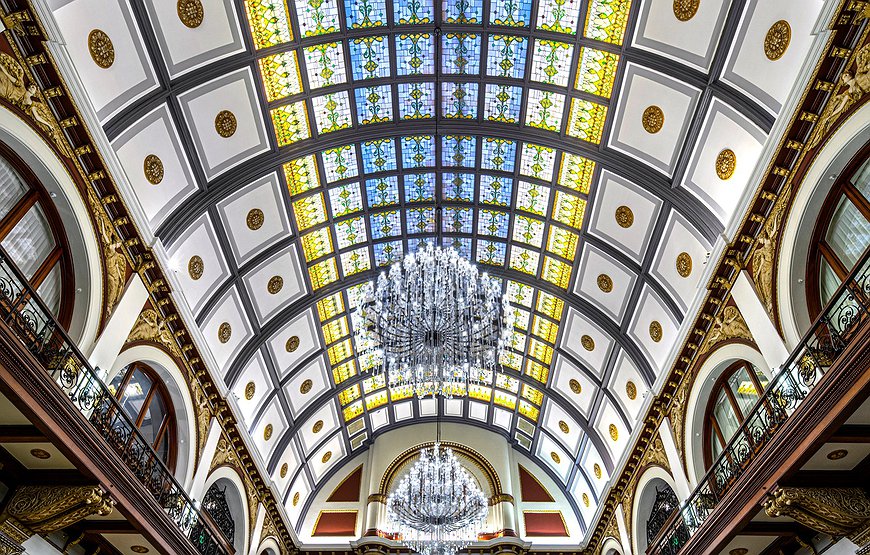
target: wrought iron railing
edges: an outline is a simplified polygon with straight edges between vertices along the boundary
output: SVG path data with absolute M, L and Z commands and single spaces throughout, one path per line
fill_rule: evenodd
M 227 555 L 228 551 L 218 539 L 195 505 L 156 452 L 140 432 L 77 347 L 38 296 L 4 250 L 0 246 L 0 317 L 44 368 L 71 402 L 92 425 L 124 461 L 130 470 L 164 509 L 169 517 L 188 538 L 202 555 Z
M 764 392 L 734 436 L 681 508 L 671 518 L 668 524 L 646 551 L 651 555 L 672 555 L 677 554 L 710 515 L 720 501 L 762 449 L 807 397 L 870 315 L 870 249 L 840 287 Z

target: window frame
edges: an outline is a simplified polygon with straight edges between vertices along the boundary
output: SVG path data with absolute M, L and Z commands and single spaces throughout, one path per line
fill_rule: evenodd
M 707 471 L 716 459 L 712 453 L 711 430 L 717 437 L 721 446 L 720 454 L 724 451 L 728 444 L 734 437 L 725 438 L 714 415 L 713 410 L 720 391 L 724 391 L 732 409 L 742 425 L 748 415 L 744 415 L 727 381 L 741 369 L 745 369 L 755 387 L 759 400 L 765 391 L 760 381 L 755 368 L 749 361 L 740 359 L 729 365 L 716 380 L 709 394 L 704 416 L 702 436 L 703 435 L 704 466 Z

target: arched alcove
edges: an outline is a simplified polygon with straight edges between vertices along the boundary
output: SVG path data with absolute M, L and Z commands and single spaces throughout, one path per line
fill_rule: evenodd
M 657 493 L 669 489 L 676 499 L 676 488 L 671 476 L 663 467 L 652 466 L 644 471 L 637 483 L 635 491 L 632 512 L 632 529 L 631 540 L 634 553 L 644 553 L 648 547 L 647 532 L 647 522 L 652 514 L 656 501 Z
M 280 555 L 281 553 L 280 547 L 277 541 L 274 537 L 268 537 L 261 541 L 260 545 L 257 551 L 257 555 Z
M 622 549 L 621 545 L 617 539 L 612 537 L 608 537 L 603 541 L 601 553 L 604 555 L 623 555 Z
M 231 516 L 234 530 L 233 538 L 227 538 L 234 547 L 237 554 L 247 553 L 247 548 L 250 533 L 249 526 L 249 510 L 244 483 L 235 470 L 225 465 L 214 470 L 207 480 L 203 491 L 207 494 L 212 487 L 216 486 L 223 492 L 227 505 L 228 511 Z

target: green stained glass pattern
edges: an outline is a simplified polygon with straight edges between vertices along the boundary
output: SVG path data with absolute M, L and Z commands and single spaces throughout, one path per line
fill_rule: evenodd
M 334 253 L 333 248 L 331 235 L 328 228 L 321 228 L 312 232 L 302 236 L 301 241 L 304 256 L 307 262 L 311 262 L 325 256 Z
M 442 197 L 446 200 L 454 202 L 472 202 L 474 195 L 474 174 L 466 173 L 444 173 L 442 181 Z
M 556 226 L 550 226 L 547 242 L 547 250 L 552 253 L 573 262 L 576 255 L 576 251 L 579 240 L 578 234 L 563 228 Z
M 502 171 L 511 173 L 514 171 L 516 148 L 516 141 L 499 138 L 485 137 L 482 142 L 481 168 Z
M 563 289 L 567 289 L 570 283 L 571 273 L 571 266 L 561 261 L 545 255 L 541 275 L 541 279 L 549 282 Z
M 463 75 L 467 74 L 476 75 L 480 73 L 481 35 L 462 33 L 445 33 L 442 37 L 442 69 L 445 74 L 452 74 Z
M 316 161 L 313 155 L 297 159 L 284 164 L 283 168 L 285 177 L 290 195 L 293 196 L 300 194 L 320 186 L 319 176 Z
M 580 15 L 579 13 L 581 2 L 574 0 L 539 0 L 537 26 L 542 29 L 553 32 L 574 35 L 576 34 Z
M 472 225 L 473 213 L 471 208 L 463 207 L 445 207 L 443 211 L 442 226 L 444 233 L 469 234 L 472 232 Z
M 345 10 L 348 27 L 352 29 L 380 27 L 387 25 L 386 10 L 386 4 L 385 0 L 345 0 Z
M 329 195 L 331 211 L 334 218 L 340 217 L 361 211 L 363 208 L 362 198 L 360 190 L 360 184 L 355 183 L 331 189 Z
M 433 0 L 397 0 L 393 2 L 394 8 L 394 20 L 396 24 L 401 25 L 428 24 L 434 22 L 434 15 Z
M 338 271 L 336 262 L 334 257 L 333 257 L 309 267 L 309 276 L 313 289 L 317 290 L 338 280 Z
M 334 33 L 340 31 L 338 12 L 337 0 L 295 0 L 296 12 L 300 30 L 301 37 L 310 37 Z
M 447 135 L 443 137 L 442 156 L 442 166 L 473 167 L 475 162 L 476 136 Z
M 485 240 L 477 240 L 476 261 L 483 264 L 501 267 L 505 264 L 506 246 L 504 243 Z
M 482 175 L 480 179 L 480 190 L 479 201 L 484 204 L 487 204 L 506 207 L 510 205 L 513 179 L 498 176 L 486 175 Z
M 375 261 L 378 266 L 384 266 L 389 265 L 401 259 L 403 255 L 403 247 L 401 241 L 391 241 L 389 242 L 377 243 L 374 245 Z
M 355 217 L 343 221 L 334 223 L 334 225 L 339 251 L 364 242 L 368 239 L 365 225 L 362 217 Z
M 534 214 L 541 216 L 546 216 L 550 193 L 550 188 L 539 184 L 520 181 L 517 188 L 517 193 L 516 208 Z
M 357 109 L 357 117 L 360 125 L 366 125 L 391 121 L 393 117 L 392 92 L 389 84 L 355 89 L 355 94 Z
M 583 47 L 581 51 L 575 83 L 575 88 L 581 91 L 604 97 L 610 98 L 619 62 L 619 55 L 591 48 Z
M 487 62 L 487 74 L 491 76 L 520 79 L 524 77 L 526 62 L 526 53 L 528 41 L 525 37 L 520 37 L 512 35 L 502 35 L 494 34 L 489 36 L 489 44 Z
M 259 65 L 266 93 L 266 100 L 270 102 L 303 92 L 301 76 L 295 51 L 286 51 L 259 59 Z
M 410 203 L 431 202 L 434 200 L 435 179 L 435 174 L 424 173 L 426 174 L 412 174 L 404 176 L 404 183 L 406 202 Z
M 571 110 L 567 132 L 569 136 L 597 144 L 601 142 L 607 111 L 606 106 L 581 99 L 572 99 Z
M 371 269 L 371 261 L 367 246 L 341 254 L 342 273 L 346 276 L 351 276 Z
M 443 20 L 449 23 L 472 24 L 482 24 L 483 0 L 450 0 L 442 2 L 443 10 Z
M 327 221 L 327 214 L 322 192 L 317 194 L 302 198 L 294 201 L 292 204 L 298 230 L 303 231 Z
M 578 155 L 564 152 L 559 173 L 558 183 L 562 186 L 584 194 L 588 194 L 591 184 L 595 167 L 595 162 Z
M 435 229 L 435 219 L 434 208 L 430 207 L 421 207 L 419 208 L 410 208 L 406 210 L 406 221 L 409 234 L 413 234 L 434 233 Z
M 527 143 L 522 146 L 522 152 L 520 168 L 520 174 L 546 181 L 551 181 L 553 177 L 553 173 L 555 164 L 556 152 L 554 148 Z
M 504 239 L 507 238 L 510 218 L 508 213 L 495 210 L 481 209 L 478 218 L 478 233 L 482 235 L 496 237 Z
M 573 55 L 573 46 L 565 43 L 555 41 L 539 39 L 535 41 L 530 76 L 532 81 L 565 87 L 568 83 L 571 62 Z
M 435 65 L 435 47 L 433 35 L 426 33 L 422 34 L 404 34 L 396 35 L 397 74 L 402 75 L 434 74 Z
M 540 252 L 535 251 L 527 248 L 512 245 L 509 263 L 509 267 L 514 270 L 534 276 L 537 275 L 539 260 L 540 262 Z
M 435 165 L 435 147 L 433 135 L 425 135 L 419 136 L 402 137 L 401 143 L 403 167 L 407 169 L 431 167 Z
M 561 191 L 556 192 L 552 216 L 556 221 L 576 229 L 581 229 L 585 212 L 586 200 L 572 194 Z
M 491 2 L 491 7 L 490 22 L 495 25 L 500 25 L 514 27 L 528 27 L 530 23 L 532 0 L 504 0 Z
M 278 146 L 285 146 L 310 137 L 310 131 L 305 103 L 300 101 L 271 110 L 271 116 L 274 128 Z
M 565 95 L 549 91 L 544 91 L 536 89 L 529 89 L 528 95 L 525 124 L 531 127 L 549 131 L 557 132 L 561 131 L 564 112 L 565 99 Z
M 631 0 L 590 0 L 585 25 L 585 36 L 589 38 L 618 45 L 622 44 L 630 8 Z
M 347 78 L 342 47 L 341 43 L 335 42 L 330 42 L 304 47 L 304 55 L 310 89 L 315 89 L 347 82 Z
M 446 119 L 477 119 L 478 94 L 478 85 L 475 83 L 442 83 L 442 92 L 443 114 Z
M 289 22 L 289 18 L 284 0 L 245 0 L 245 6 L 255 48 L 261 49 L 292 41 L 293 37 Z
M 530 217 L 520 215 L 515 218 L 513 229 L 512 241 L 522 243 L 537 248 L 541 247 L 543 243 L 544 222 Z
M 392 176 L 375 179 L 366 180 L 366 189 L 368 205 L 373 208 L 388 206 L 398 204 L 399 200 L 398 189 L 398 182 L 397 177 Z
M 500 85 L 486 84 L 485 95 L 484 114 L 487 120 L 510 124 L 514 124 L 519 122 L 522 98 L 522 88 L 517 86 Z
M 373 239 L 379 239 L 399 236 L 402 232 L 400 214 L 398 210 L 391 210 L 389 211 L 381 212 L 370 215 L 370 222 Z
M 351 127 L 351 110 L 347 92 L 344 91 L 313 98 L 312 102 L 318 134 L 325 134 L 349 128 Z
M 428 82 L 416 83 L 402 83 L 398 84 L 399 112 L 400 118 L 404 120 L 410 120 L 428 118 L 434 117 L 435 103 L 435 90 L 434 83 Z
M 347 145 L 325 150 L 321 155 L 325 174 L 324 177 L 327 183 L 331 183 L 340 180 L 352 178 L 358 176 L 358 170 L 356 150 L 354 145 Z
M 386 77 L 390 76 L 389 61 L 389 36 L 368 36 L 351 39 L 349 42 L 353 79 L 360 80 Z

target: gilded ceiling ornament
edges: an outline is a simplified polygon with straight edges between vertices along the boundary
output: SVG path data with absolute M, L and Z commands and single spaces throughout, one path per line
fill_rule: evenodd
M 283 463 L 280 469 L 280 476 L 281 478 L 285 478 L 288 472 L 289 468 L 287 463 Z
M 600 274 L 597 279 L 597 284 L 599 288 L 602 292 L 607 293 L 611 292 L 613 288 L 613 284 L 612 280 L 608 275 L 604 274 Z
M 663 128 L 664 122 L 664 114 L 661 108 L 655 105 L 649 105 L 644 111 L 642 117 L 642 124 L 644 128 L 648 133 L 653 134 L 658 133 Z
M 258 208 L 252 208 L 248 213 L 246 219 L 246 223 L 249 229 L 255 231 L 261 228 L 264 222 L 264 214 L 262 210 Z
M 551 458 L 556 464 L 560 464 L 561 460 L 559 454 L 554 451 L 550 453 Z
M 216 115 L 214 123 L 216 132 L 223 138 L 229 138 L 237 131 L 237 120 L 234 114 L 228 110 L 222 110 Z
M 37 459 L 44 460 L 51 458 L 51 454 L 47 451 L 39 448 L 35 448 L 30 450 L 30 455 Z
M 678 20 L 683 22 L 691 20 L 696 14 L 700 4 L 700 0 L 674 0 L 673 5 L 673 13 Z
M 597 479 L 601 479 L 603 474 L 600 465 L 596 462 L 593 467 L 593 471 L 595 476 Z
M 245 399 L 250 400 L 254 397 L 256 389 L 255 382 L 250 380 L 245 387 Z
M 154 185 L 160 184 L 164 176 L 164 167 L 161 159 L 156 154 L 148 154 L 144 160 L 143 166 L 144 174 L 148 182 Z
M 309 379 L 305 379 L 300 386 L 300 393 L 302 394 L 306 394 L 310 392 L 313 386 L 313 381 Z
M 324 424 L 323 420 L 319 420 L 313 425 L 312 432 L 315 434 L 319 433 L 323 428 Z
M 791 37 L 791 28 L 789 23 L 784 20 L 779 20 L 772 25 L 765 36 L 764 43 L 764 50 L 766 57 L 772 61 L 780 59 L 785 53 L 789 45 Z
M 271 423 L 270 423 L 265 426 L 263 434 L 264 440 L 268 441 L 271 439 L 273 432 L 273 427 Z
M 197 255 L 193 255 L 189 260 L 188 265 L 188 271 L 189 275 L 192 280 L 198 280 L 202 277 L 204 270 L 204 263 L 201 257 Z
M 568 424 L 564 421 L 560 420 L 558 424 L 559 428 L 564 434 L 568 434 L 570 430 Z
M 289 338 L 286 342 L 285 347 L 286 351 L 290 353 L 295 352 L 298 348 L 300 344 L 300 340 L 298 336 L 294 335 Z
M 271 278 L 268 283 L 267 288 L 268 292 L 273 295 L 279 293 L 283 287 L 284 282 L 281 276 L 276 275 Z
M 200 0 L 178 0 L 177 5 L 177 14 L 182 23 L 189 28 L 194 28 L 198 27 L 202 24 L 204 16 L 204 11 L 203 6 Z
M 827 458 L 833 461 L 842 459 L 848 455 L 848 451 L 844 449 L 837 449 L 827 454 Z
M 633 381 L 629 380 L 626 384 L 626 394 L 630 400 L 635 400 L 637 396 L 637 390 L 636 386 Z
M 661 341 L 663 334 L 663 330 L 662 326 L 659 322 L 654 320 L 650 324 L 649 328 L 649 332 L 651 339 L 655 342 Z
M 88 50 L 95 64 L 104 69 L 107 69 L 112 66 L 115 60 L 115 53 L 113 43 L 107 34 L 103 31 L 99 29 L 93 29 L 88 36 Z
M 733 150 L 726 148 L 721 151 L 717 156 L 715 163 L 715 167 L 717 175 L 721 180 L 729 180 L 733 175 L 736 168 L 736 155 Z
M 622 205 L 617 208 L 615 213 L 615 217 L 616 221 L 620 227 L 625 228 L 629 228 L 633 225 L 634 219 L 633 211 L 627 206 Z
M 138 545 L 132 545 L 130 548 L 131 551 L 138 554 L 144 554 L 149 552 L 149 549 L 147 547 L 140 545 L 136 544 Z
M 691 256 L 686 252 L 681 252 L 676 259 L 676 269 L 678 273 L 681 277 L 685 278 L 689 277 L 692 271 L 693 262 Z
M 588 335 L 583 335 L 581 338 L 581 346 L 588 351 L 593 351 L 595 347 L 594 340 Z
M 230 339 L 232 332 L 231 325 L 227 322 L 223 322 L 218 329 L 218 338 L 221 343 L 227 343 Z
M 619 434 L 618 429 L 615 424 L 610 423 L 609 428 L 609 434 L 611 438 L 614 442 L 618 440 Z
M 325 464 L 330 460 L 332 456 L 332 451 L 328 451 L 323 455 L 321 460 L 323 464 Z
M 590 501 L 589 497 L 587 493 L 583 493 L 582 495 L 582 499 L 583 503 L 586 507 L 589 507 L 590 505 Z
M 574 394 L 580 394 L 582 390 L 581 384 L 575 379 L 571 379 L 569 382 L 569 386 L 571 390 Z
M 300 494 L 299 492 L 295 492 L 292 500 L 292 504 L 294 507 L 297 506 L 300 500 Z

